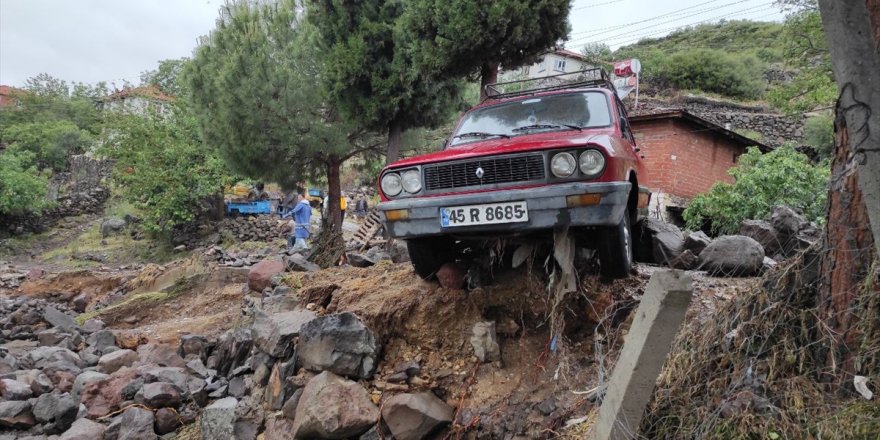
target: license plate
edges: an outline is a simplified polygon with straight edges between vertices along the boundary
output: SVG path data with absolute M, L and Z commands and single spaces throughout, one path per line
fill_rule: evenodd
M 513 202 L 473 205 L 443 208 L 440 209 L 440 221 L 442 227 L 452 227 L 509 223 L 522 222 L 528 222 L 527 202 L 523 201 Z

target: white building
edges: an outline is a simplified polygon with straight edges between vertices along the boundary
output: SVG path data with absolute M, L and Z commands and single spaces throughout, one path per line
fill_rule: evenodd
M 129 112 L 141 115 L 145 115 L 149 112 L 154 111 L 160 114 L 164 114 L 169 110 L 170 104 L 174 101 L 174 97 L 165 94 L 157 87 L 152 85 L 143 87 L 131 88 L 125 88 L 103 98 L 99 102 L 99 108 L 105 110 L 124 112 Z
M 586 58 L 581 54 L 565 49 L 558 49 L 548 52 L 543 55 L 541 60 L 534 64 L 520 67 L 519 72 L 519 76 L 523 79 L 537 79 L 555 75 L 577 72 L 592 67 L 586 63 Z

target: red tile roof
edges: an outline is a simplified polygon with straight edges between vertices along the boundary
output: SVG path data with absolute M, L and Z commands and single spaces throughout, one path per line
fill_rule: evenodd
M 150 85 L 133 88 L 125 88 L 103 98 L 104 101 L 112 101 L 122 99 L 129 97 L 139 97 L 166 102 L 173 102 L 175 98 L 162 92 L 156 85 Z

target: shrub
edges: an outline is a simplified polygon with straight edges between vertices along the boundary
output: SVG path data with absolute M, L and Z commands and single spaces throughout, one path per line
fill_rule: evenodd
M 802 211 L 808 219 L 822 223 L 830 171 L 827 163 L 812 165 L 807 157 L 790 146 L 784 146 L 765 154 L 752 146 L 740 157 L 737 166 L 728 171 L 736 179 L 734 184 L 718 183 L 707 192 L 694 198 L 683 214 L 687 227 L 694 230 L 700 229 L 706 219 L 710 222 L 712 232 L 720 234 L 736 233 L 742 221 L 748 219 L 761 219 L 769 216 L 774 205 L 786 205 Z
M 752 55 L 742 54 L 729 54 L 720 50 L 706 49 L 692 49 L 672 55 L 666 67 L 665 75 L 670 84 L 681 89 L 698 89 L 704 91 L 733 97 L 751 99 L 759 98 L 763 93 L 762 73 L 763 69 L 762 62 Z
M 38 167 L 56 170 L 66 170 L 68 166 L 67 159 L 69 155 L 83 152 L 92 140 L 91 136 L 88 132 L 77 127 L 74 123 L 64 120 L 50 120 L 48 121 L 20 123 L 4 128 L 0 134 L 0 138 L 5 143 L 9 144 L 12 151 L 28 152 L 32 153 Z
M 31 213 L 40 213 L 52 204 L 46 197 L 48 189 L 48 178 L 40 173 L 33 164 L 34 160 L 32 152 L 12 152 L 0 153 L 0 214 L 7 215 L 19 215 Z
M 804 129 L 804 136 L 806 143 L 816 149 L 822 158 L 829 158 L 834 147 L 834 133 L 833 118 L 829 115 L 820 115 L 808 118 L 805 122 Z

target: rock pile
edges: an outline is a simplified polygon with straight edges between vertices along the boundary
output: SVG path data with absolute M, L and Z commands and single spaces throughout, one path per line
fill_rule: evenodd
M 260 250 L 250 251 L 250 252 L 241 250 L 237 251 L 228 251 L 219 245 L 215 245 L 208 248 L 203 255 L 215 260 L 219 265 L 230 267 L 248 267 L 257 264 L 267 257 L 273 255 L 274 251 L 268 247 Z
M 219 227 L 221 234 L 228 234 L 240 241 L 260 241 L 269 242 L 281 238 L 286 238 L 286 234 L 281 227 L 284 223 L 274 216 L 251 216 L 249 217 L 225 218 L 220 222 Z
M 700 231 L 687 234 L 674 225 L 651 219 L 641 221 L 636 245 L 638 259 L 685 270 L 707 270 L 711 275 L 728 276 L 754 276 L 775 265 L 776 261 L 789 258 L 819 240 L 820 234 L 818 227 L 789 207 L 777 206 L 773 210 L 770 220 L 747 220 L 742 223 L 739 235 L 729 235 L 712 239 Z

